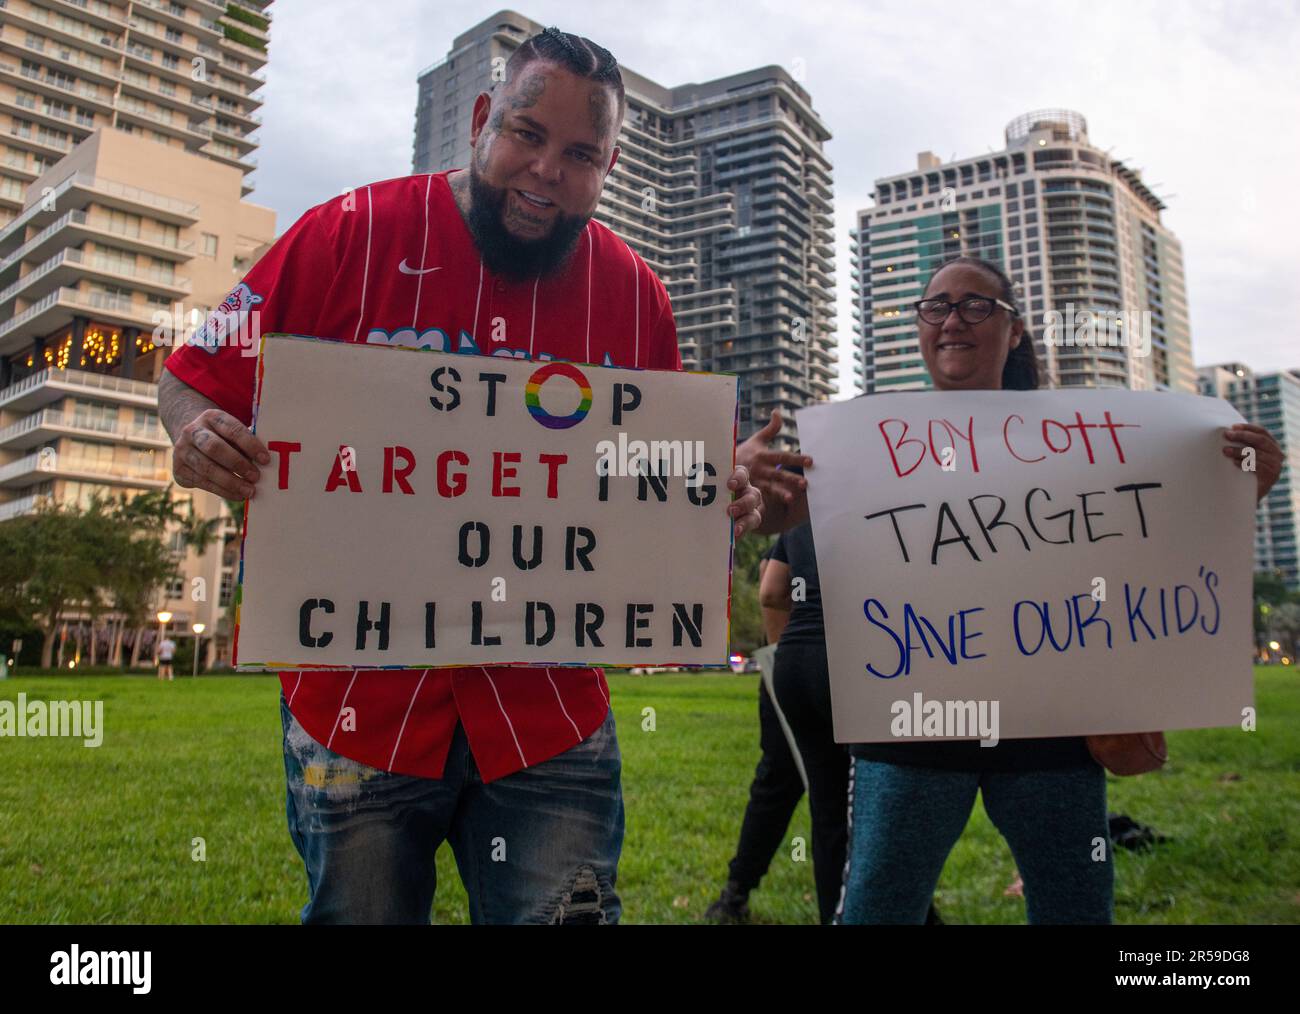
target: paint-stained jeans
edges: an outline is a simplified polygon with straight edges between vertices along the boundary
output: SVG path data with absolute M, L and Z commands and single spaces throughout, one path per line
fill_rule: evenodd
M 625 830 L 620 757 L 612 711 L 598 730 L 581 743 L 548 761 L 484 784 L 458 725 L 441 780 L 387 773 L 341 757 L 314 741 L 292 715 L 281 695 L 289 832 L 307 870 L 310 899 L 302 911 L 302 923 L 428 924 L 435 890 L 435 851 L 444 840 L 450 841 L 467 894 L 473 923 L 615 924 L 622 911 L 614 883 Z

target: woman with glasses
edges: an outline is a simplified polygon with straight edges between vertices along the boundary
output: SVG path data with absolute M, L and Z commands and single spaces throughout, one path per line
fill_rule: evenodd
M 1008 842 L 1023 880 L 1029 923 L 1109 923 L 1113 914 L 1113 870 L 1109 855 L 1105 770 L 1091 758 L 1083 737 L 1002 740 L 995 748 L 975 741 L 854 744 L 849 795 L 849 851 L 836 921 L 842 923 L 924 923 L 945 861 L 963 831 L 979 791 L 989 818 Z M 921 354 L 936 390 L 1035 390 L 1039 385 L 1039 368 L 1031 337 L 1020 314 L 1010 279 L 994 263 L 961 256 L 942 265 L 931 277 L 916 308 Z M 789 466 L 810 460 L 766 451 L 751 439 L 737 457 L 750 468 L 751 480 L 764 488 L 768 526 L 789 527 L 806 517 L 805 481 L 789 474 Z M 1261 498 L 1278 478 L 1282 459 L 1280 449 L 1264 428 L 1240 424 L 1226 431 L 1224 455 L 1240 461 L 1247 445 L 1257 450 L 1257 490 Z M 1093 861 L 1097 841 L 1107 842 L 1106 861 Z

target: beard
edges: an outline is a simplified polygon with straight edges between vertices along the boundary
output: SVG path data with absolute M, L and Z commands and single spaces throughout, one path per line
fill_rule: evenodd
M 549 234 L 539 239 L 522 240 L 510 233 L 504 224 L 505 206 L 511 190 L 490 185 L 481 176 L 476 165 L 470 164 L 470 206 L 467 218 L 467 224 L 484 264 L 490 272 L 511 282 L 518 282 L 556 274 L 564 268 L 590 218 L 557 212 Z

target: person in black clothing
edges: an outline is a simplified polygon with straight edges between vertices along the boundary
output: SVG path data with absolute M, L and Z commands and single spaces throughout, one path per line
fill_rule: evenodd
M 760 599 L 768 641 L 778 643 L 773 682 L 778 705 L 792 731 L 806 773 L 812 823 L 812 857 L 819 917 L 823 925 L 831 922 L 839 898 L 848 838 L 847 801 L 851 760 L 847 746 L 834 742 L 821 598 L 810 524 L 804 524 L 780 535 L 760 565 Z M 747 898 L 768 869 L 805 787 L 769 696 L 761 681 L 759 708 L 763 755 L 755 772 L 736 855 L 730 865 L 730 878 L 718 900 L 706 911 L 706 918 L 716 922 L 745 922 L 748 918 Z M 942 924 L 932 905 L 926 923 Z
M 780 637 L 776 655 L 773 684 L 777 701 L 792 731 L 807 774 L 812 827 L 812 855 L 820 919 L 823 924 L 831 922 L 839 896 L 847 842 L 847 800 L 850 760 L 847 747 L 834 741 L 829 680 L 821 603 L 811 525 L 806 523 L 780 535 L 773 549 L 768 574 L 771 586 L 781 594 L 769 604 L 790 609 L 790 618 Z
M 752 780 L 749 799 L 742 822 L 736 854 L 730 863 L 728 880 L 719 897 L 706 912 L 706 920 L 721 923 L 741 923 L 749 920 L 748 897 L 766 873 L 785 835 L 794 812 L 805 791 L 804 783 L 773 704 L 761 679 L 759 689 L 760 745 L 762 753 Z M 788 609 L 773 609 L 762 601 L 764 588 L 768 586 L 773 545 L 760 563 L 760 595 L 765 633 L 769 643 L 776 643 L 789 616 Z

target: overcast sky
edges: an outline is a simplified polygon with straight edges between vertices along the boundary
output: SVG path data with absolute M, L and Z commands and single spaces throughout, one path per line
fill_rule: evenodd
M 726 0 L 661 0 L 638 4 L 568 0 L 533 0 L 511 8 L 540 22 L 589 36 L 613 51 L 620 63 L 667 86 L 712 79 L 763 65 L 804 63 L 806 88 L 833 136 L 826 149 L 834 167 L 842 393 L 848 389 L 851 273 L 847 235 L 856 210 L 869 205 L 874 179 L 914 169 L 916 152 L 930 148 L 944 160 L 1002 149 L 1006 122 L 1031 109 L 1063 106 L 1085 114 L 1092 142 L 1143 171 L 1144 179 L 1169 204 L 1163 219 L 1184 245 L 1195 364 L 1240 360 L 1258 371 L 1300 367 L 1300 274 L 1296 261 L 1300 175 L 1300 0 L 993 0 L 981 4 L 952 0 Z M 417 72 L 445 57 L 453 37 L 504 7 L 479 0 L 278 0 L 271 9 L 274 19 L 254 200 L 276 210 L 281 233 L 307 208 L 350 187 L 411 172 Z

